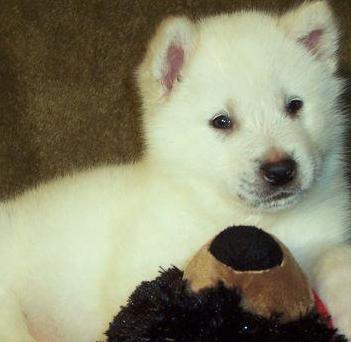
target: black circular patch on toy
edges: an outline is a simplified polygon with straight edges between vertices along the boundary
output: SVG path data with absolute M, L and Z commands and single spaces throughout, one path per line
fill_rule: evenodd
M 277 242 L 272 237 L 272 236 L 262 230 L 252 226 L 234 226 L 226 229 L 216 236 L 209 248 L 210 253 L 220 262 L 238 271 L 257 271 L 270 269 L 281 264 L 283 260 L 283 253 L 281 248 Z

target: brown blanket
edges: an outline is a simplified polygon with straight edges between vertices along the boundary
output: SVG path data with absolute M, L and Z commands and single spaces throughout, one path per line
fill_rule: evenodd
M 146 44 L 156 25 L 164 17 L 171 14 L 187 14 L 195 18 L 206 14 L 237 9 L 243 4 L 280 10 L 300 1 L 266 0 L 90 0 L 1 0 L 0 5 L 0 86 L 0 197 L 6 198 L 37 183 L 76 168 L 85 168 L 97 163 L 124 162 L 138 156 L 142 148 L 139 118 L 139 102 L 133 79 L 133 70 L 142 58 Z M 351 70 L 351 9 L 351 1 L 333 0 L 332 4 L 339 16 L 344 32 L 342 54 L 343 71 Z

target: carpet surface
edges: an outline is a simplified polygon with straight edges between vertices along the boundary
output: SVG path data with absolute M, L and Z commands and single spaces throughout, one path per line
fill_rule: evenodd
M 0 198 L 7 198 L 40 182 L 74 170 L 90 167 L 97 164 L 123 162 L 139 157 L 142 149 L 142 136 L 140 130 L 140 104 L 133 77 L 133 71 L 142 58 L 148 40 L 161 19 L 172 14 L 186 14 L 194 18 L 209 14 L 249 7 L 265 8 L 280 11 L 300 1 L 266 0 L 115 0 L 0 0 L 0 170 Z M 344 0 L 332 0 L 331 3 L 338 15 L 343 32 L 341 55 L 343 73 L 347 74 L 351 67 L 351 2 Z

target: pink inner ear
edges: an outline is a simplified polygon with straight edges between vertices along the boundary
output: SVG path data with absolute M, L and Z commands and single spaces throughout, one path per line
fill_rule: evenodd
M 174 82 L 179 74 L 181 68 L 184 62 L 184 51 L 180 46 L 174 45 L 170 45 L 167 52 L 167 68 L 164 76 L 162 81 L 165 86 L 168 90 L 171 90 L 173 86 Z
M 310 32 L 308 35 L 301 38 L 299 40 L 308 50 L 314 53 L 317 53 L 318 51 L 316 49 L 320 41 L 324 31 L 322 29 L 318 29 Z

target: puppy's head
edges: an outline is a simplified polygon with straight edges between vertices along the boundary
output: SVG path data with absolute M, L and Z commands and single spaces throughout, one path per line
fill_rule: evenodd
M 246 12 L 210 17 L 195 23 L 184 17 L 175 17 L 165 20 L 160 26 L 138 71 L 138 80 L 144 106 L 147 155 L 179 177 L 195 177 L 203 180 L 250 206 L 262 209 L 280 209 L 292 205 L 337 163 L 343 124 L 340 113 L 337 109 L 337 100 L 342 88 L 342 82 L 334 75 L 337 67 L 338 30 L 331 10 L 325 1 L 317 1 L 300 6 L 281 16 L 272 16 L 257 12 Z

